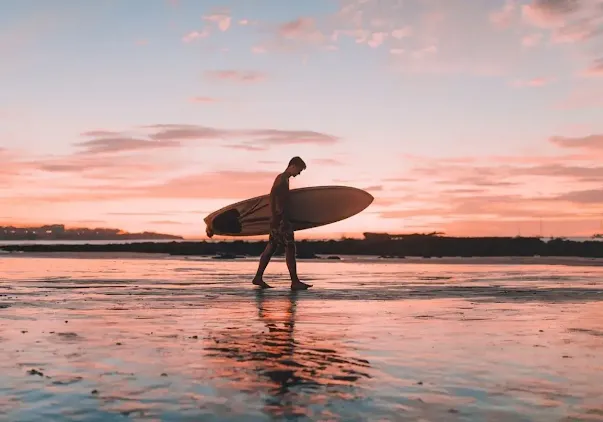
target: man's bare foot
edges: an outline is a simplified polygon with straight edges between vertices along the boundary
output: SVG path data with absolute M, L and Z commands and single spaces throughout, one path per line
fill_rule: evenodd
M 258 286 L 263 289 L 271 288 L 273 287 L 269 285 L 262 280 L 264 279 L 254 279 L 252 282 L 253 284 Z
M 291 283 L 291 290 L 305 290 L 311 287 L 312 287 L 312 285 L 305 283 L 302 282 L 298 280 Z

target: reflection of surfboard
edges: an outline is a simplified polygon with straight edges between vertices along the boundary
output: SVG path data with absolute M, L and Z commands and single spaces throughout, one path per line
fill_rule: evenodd
M 367 192 L 357 188 L 342 186 L 317 186 L 290 190 L 291 221 L 294 231 L 312 228 L 329 224 L 346 219 L 359 213 L 369 206 L 375 198 Z M 229 205 L 208 215 L 204 220 L 207 226 L 206 233 L 229 236 L 252 236 L 269 234 L 271 213 L 270 211 L 269 194 L 248 199 Z

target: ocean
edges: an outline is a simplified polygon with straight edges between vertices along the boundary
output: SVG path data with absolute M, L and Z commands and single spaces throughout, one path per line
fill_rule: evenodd
M 0 256 L 0 421 L 115 421 L 132 420 L 190 421 L 272 421 L 276 420 L 373 421 L 528 421 L 603 420 L 602 382 L 603 356 L 603 268 L 581 261 L 524 265 L 513 259 L 439 261 L 358 259 L 298 261 L 301 279 L 314 285 L 309 291 L 291 292 L 284 260 L 275 258 L 266 271 L 265 280 L 276 288 L 262 292 L 250 284 L 258 259 L 228 261 L 117 254 L 9 254 Z

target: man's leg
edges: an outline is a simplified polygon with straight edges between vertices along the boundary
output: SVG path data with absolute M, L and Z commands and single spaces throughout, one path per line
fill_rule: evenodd
M 286 261 L 290 276 L 291 280 L 291 289 L 296 290 L 302 290 L 307 289 L 312 286 L 312 285 L 301 282 L 297 274 L 296 261 L 296 248 L 291 234 L 291 237 L 285 246 L 286 250 Z
M 271 258 L 275 251 L 275 247 L 270 240 L 267 245 L 260 258 L 258 269 L 256 274 L 252 282 L 254 285 L 258 285 L 262 288 L 272 288 L 268 284 L 263 281 L 263 275 L 266 268 L 269 263 Z

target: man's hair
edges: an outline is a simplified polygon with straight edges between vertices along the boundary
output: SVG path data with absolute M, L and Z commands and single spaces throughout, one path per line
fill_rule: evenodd
M 294 165 L 298 167 L 303 170 L 306 169 L 306 163 L 298 156 L 294 156 L 289 162 L 288 167 L 292 165 Z

